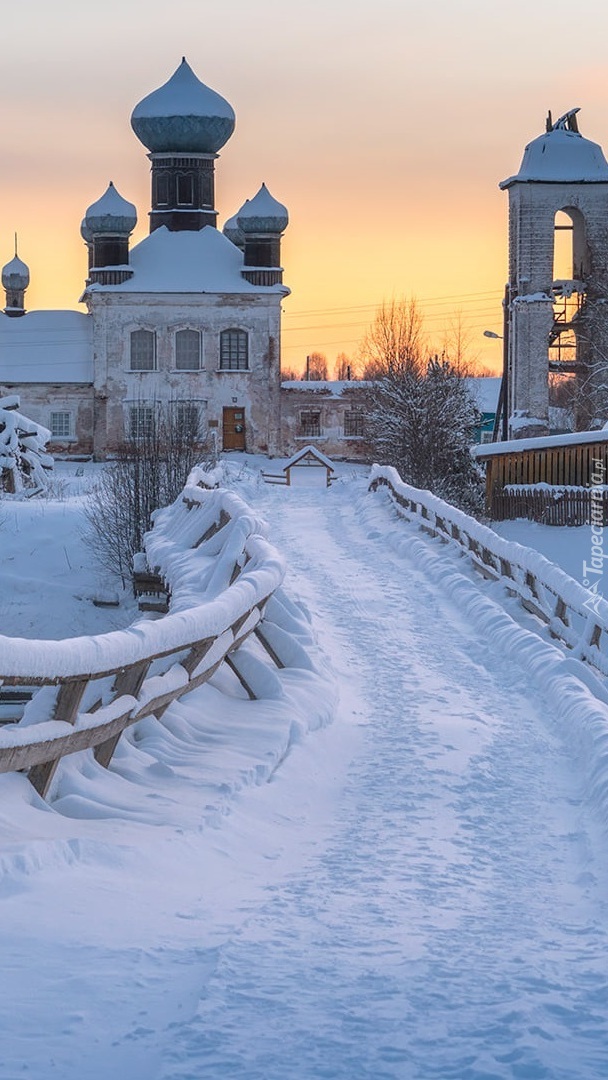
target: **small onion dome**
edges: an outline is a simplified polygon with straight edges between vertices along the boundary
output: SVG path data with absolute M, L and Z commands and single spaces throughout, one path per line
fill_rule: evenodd
M 93 234 L 87 224 L 86 216 L 81 222 L 80 231 L 81 236 L 84 241 L 88 244 L 93 241 Z
M 245 243 L 245 236 L 243 232 L 239 227 L 237 220 L 237 215 L 235 214 L 225 222 L 222 232 L 230 241 L 238 247 L 243 247 Z
M 182 62 L 170 79 L 162 86 L 143 99 L 134 109 L 131 118 L 131 125 L 137 137 L 152 152 L 177 152 L 214 154 L 224 146 L 234 131 L 236 119 L 234 111 L 226 100 L 199 80 L 183 57 Z
M 84 221 L 85 229 L 93 236 L 101 234 L 116 235 L 130 235 L 137 223 L 137 214 L 135 206 L 120 195 L 111 181 L 104 195 L 87 209 Z
M 264 182 L 256 195 L 250 200 L 246 201 L 237 214 L 237 224 L 244 234 L 256 234 L 260 233 L 279 234 L 283 232 L 287 226 L 289 219 L 286 207 L 273 198 Z
M 16 255 L 13 259 L 2 268 L 1 277 L 2 285 L 5 290 L 13 290 L 20 291 L 24 290 L 28 287 L 30 280 L 30 274 L 28 266 Z

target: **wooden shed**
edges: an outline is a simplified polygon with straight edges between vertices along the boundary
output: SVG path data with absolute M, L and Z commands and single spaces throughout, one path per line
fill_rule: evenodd
M 601 502 L 604 522 L 608 522 L 608 435 L 608 430 L 581 432 L 495 443 L 474 447 L 471 452 L 478 462 L 486 466 L 486 510 L 491 520 L 506 520 L 523 517 L 549 524 L 584 524 L 591 521 L 591 508 Z
M 306 445 L 292 456 L 283 466 L 280 474 L 261 473 L 267 483 L 283 484 L 287 486 L 310 485 L 322 483 L 328 488 L 335 477 L 335 469 L 333 463 L 316 447 L 312 445 Z

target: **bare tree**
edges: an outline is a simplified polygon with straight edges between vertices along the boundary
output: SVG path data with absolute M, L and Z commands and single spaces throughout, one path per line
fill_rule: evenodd
M 363 338 L 360 349 L 364 379 L 375 379 L 410 371 L 418 371 L 424 366 L 425 352 L 425 344 L 422 315 L 415 298 L 384 301 L 378 309 L 371 325 Z
M 342 351 L 336 358 L 334 369 L 334 379 L 341 381 L 351 381 L 357 378 L 355 366 L 354 362 Z
M 142 549 L 144 535 L 151 526 L 151 517 L 155 510 L 172 502 L 177 498 L 194 464 L 206 464 L 211 468 L 216 462 L 214 451 L 200 438 L 198 409 L 180 404 L 178 409 L 174 405 L 153 407 L 138 431 L 133 431 L 117 451 L 115 460 L 104 469 L 99 482 L 89 496 L 85 511 L 90 526 L 92 545 L 101 563 L 113 573 L 121 578 L 124 586 L 131 576 L 133 555 Z
M 472 332 L 466 324 L 462 312 L 458 311 L 452 315 L 443 336 L 441 353 L 455 369 L 466 375 L 481 374 L 477 369 L 477 363 L 478 355 L 473 352 Z
M 327 360 L 325 355 L 319 352 L 312 352 L 307 356 L 305 369 L 302 378 L 306 381 L 323 381 L 328 379 Z
M 281 381 L 299 381 L 300 377 L 299 373 L 293 368 L 281 368 Z

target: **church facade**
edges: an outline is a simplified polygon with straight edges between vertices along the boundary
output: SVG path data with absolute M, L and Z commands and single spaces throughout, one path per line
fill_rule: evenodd
M 50 429 L 52 450 L 105 459 L 127 440 L 145 436 L 160 413 L 202 445 L 211 441 L 221 450 L 240 450 L 272 456 L 291 453 L 306 440 L 318 441 L 325 452 L 353 458 L 366 456 L 360 419 L 363 388 L 303 384 L 296 389 L 281 386 L 281 304 L 290 291 L 283 283 L 280 240 L 288 224 L 288 210 L 264 186 L 218 231 L 214 191 L 215 160 L 235 128 L 235 114 L 227 101 L 200 81 L 184 59 L 172 77 L 135 106 L 130 122 L 150 158 L 152 185 L 149 236 L 131 249 L 130 238 L 137 221 L 136 209 L 111 184 L 98 201 L 88 208 L 80 229 L 88 250 L 88 273 L 82 299 L 87 311 L 26 311 L 25 298 L 30 273 L 17 254 L 1 271 L 7 304 L 0 316 L 0 386 L 5 393 L 19 393 L 23 407 L 34 420 Z

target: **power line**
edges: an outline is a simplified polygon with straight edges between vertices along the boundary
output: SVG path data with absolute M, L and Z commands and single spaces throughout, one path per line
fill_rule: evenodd
M 375 303 L 364 305 L 345 306 L 341 307 L 290 311 L 284 312 L 285 318 L 311 316 L 315 315 L 348 313 L 354 311 L 375 311 L 383 305 L 390 305 L 391 301 L 386 299 Z M 502 292 L 492 290 L 484 292 L 465 294 L 455 294 L 436 297 L 420 298 L 413 298 L 416 304 L 421 306 L 431 304 L 436 304 L 456 301 L 469 302 L 482 298 L 502 298 Z

